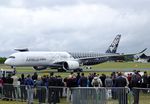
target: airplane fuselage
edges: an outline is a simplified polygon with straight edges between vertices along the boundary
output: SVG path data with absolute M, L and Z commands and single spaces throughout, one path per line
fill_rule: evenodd
M 65 61 L 72 60 L 74 59 L 71 55 L 66 52 L 19 52 L 15 53 L 9 56 L 9 57 L 5 62 L 5 64 L 8 64 L 12 66 L 46 66 L 44 65 L 48 66 L 51 66 L 53 63 Z

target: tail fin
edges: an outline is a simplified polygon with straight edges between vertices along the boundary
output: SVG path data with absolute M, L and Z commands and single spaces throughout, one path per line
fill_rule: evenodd
M 106 53 L 116 53 L 119 43 L 121 36 L 119 33 L 115 38 L 112 43 L 109 47 L 107 51 L 106 49 Z

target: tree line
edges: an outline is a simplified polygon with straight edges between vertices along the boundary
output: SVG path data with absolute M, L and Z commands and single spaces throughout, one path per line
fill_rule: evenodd
M 6 59 L 6 57 L 0 57 L 0 64 L 4 63 Z

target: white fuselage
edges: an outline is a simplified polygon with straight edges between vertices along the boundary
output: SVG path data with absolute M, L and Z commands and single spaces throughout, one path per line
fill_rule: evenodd
M 19 52 L 15 53 L 9 56 L 9 57 L 5 62 L 5 64 L 13 66 L 50 66 L 54 63 L 71 60 L 75 60 L 74 59 L 69 53 L 65 52 Z

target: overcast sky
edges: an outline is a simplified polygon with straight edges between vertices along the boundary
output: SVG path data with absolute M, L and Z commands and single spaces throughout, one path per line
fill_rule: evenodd
M 123 34 L 119 45 L 118 52 L 125 53 L 130 53 L 137 52 L 145 48 L 149 48 L 150 44 L 150 10 L 150 0 L 0 0 L 0 56 L 7 56 L 14 52 L 14 48 L 29 48 L 30 50 L 59 51 L 74 51 L 78 52 L 85 51 L 98 51 L 104 53 L 117 34 Z M 150 52 L 150 49 L 146 50 Z

